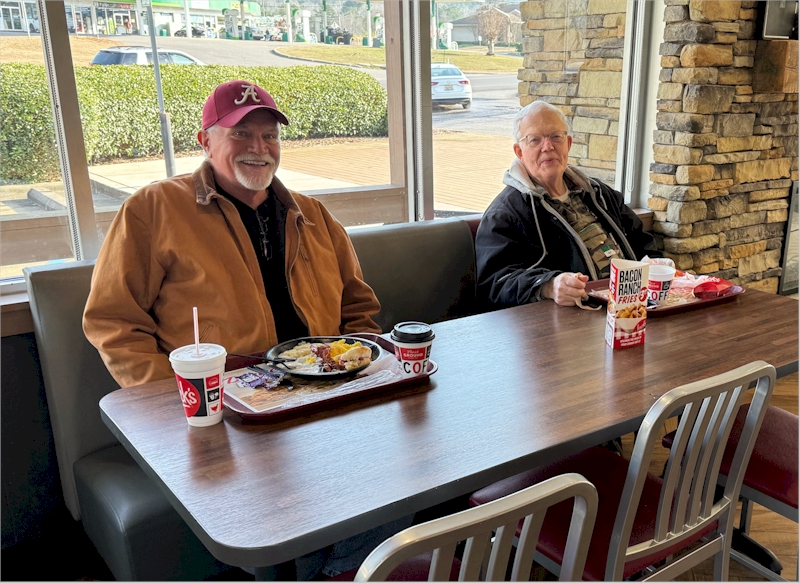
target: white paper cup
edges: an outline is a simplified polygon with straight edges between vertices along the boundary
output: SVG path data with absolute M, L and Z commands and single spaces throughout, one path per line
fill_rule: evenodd
M 224 371 L 227 353 L 224 347 L 216 344 L 200 343 L 199 356 L 195 344 L 176 349 L 170 353 L 169 358 L 175 374 L 181 398 L 189 425 L 199 427 L 214 425 L 222 420 L 223 408 L 223 387 L 222 378 Z
M 651 265 L 649 270 L 648 297 L 659 305 L 663 305 L 666 303 L 673 278 L 676 270 L 672 267 L 660 265 Z
M 395 353 L 404 376 L 410 378 L 426 374 L 433 339 L 435 335 L 430 325 L 420 322 L 403 322 L 396 325 L 391 334 L 391 339 L 395 346 Z

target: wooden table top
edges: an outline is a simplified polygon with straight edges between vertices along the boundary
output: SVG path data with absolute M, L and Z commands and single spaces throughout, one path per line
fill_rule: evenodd
M 432 356 L 440 369 L 427 383 L 277 422 L 247 422 L 226 409 L 222 424 L 197 429 L 187 425 L 174 379 L 108 393 L 100 403 L 104 421 L 161 489 L 216 558 L 237 566 L 266 566 L 282 562 L 400 517 L 470 492 L 533 466 L 559 458 L 636 429 L 652 403 L 669 389 L 761 359 L 775 365 L 781 376 L 798 370 L 798 301 L 749 289 L 733 302 L 648 321 L 645 345 L 616 351 L 604 345 L 605 311 L 588 312 L 544 302 L 436 324 Z

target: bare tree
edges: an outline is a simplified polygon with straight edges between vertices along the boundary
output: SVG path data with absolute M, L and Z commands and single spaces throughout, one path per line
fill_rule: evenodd
M 494 42 L 508 35 L 509 23 L 509 17 L 500 10 L 493 6 L 483 6 L 477 13 L 478 34 L 486 40 L 488 47 L 487 55 L 494 56 Z

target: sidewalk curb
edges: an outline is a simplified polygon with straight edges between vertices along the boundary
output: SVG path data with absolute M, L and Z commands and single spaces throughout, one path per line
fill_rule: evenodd
M 328 61 L 316 59 L 291 56 L 286 55 L 280 52 L 277 48 L 274 48 L 270 51 L 277 56 L 289 59 L 299 60 L 324 64 L 352 67 L 353 68 L 359 68 L 386 69 L 386 65 L 356 64 L 352 64 Z
M 331 65 L 344 66 L 355 68 L 359 68 L 386 69 L 386 65 L 354 64 L 342 63 L 302 57 L 289 56 L 282 53 L 276 48 L 272 48 L 271 52 L 277 56 L 284 58 Z M 461 70 L 466 74 L 470 74 L 474 75 L 478 74 L 483 75 L 504 75 L 513 74 L 513 72 L 489 71 Z M 438 64 L 439 61 L 431 62 Z

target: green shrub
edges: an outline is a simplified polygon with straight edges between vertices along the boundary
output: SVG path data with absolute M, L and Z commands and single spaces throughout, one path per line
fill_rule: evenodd
M 170 115 L 175 152 L 196 149 L 203 103 L 217 84 L 233 79 L 242 79 L 258 84 L 270 92 L 291 123 L 281 132 L 284 139 L 338 136 L 379 136 L 387 134 L 386 92 L 371 75 L 350 68 L 334 66 L 257 67 L 161 65 L 165 106 Z M 153 70 L 150 66 L 97 66 L 76 68 L 75 72 L 87 158 L 90 163 L 132 157 L 155 155 L 162 153 L 159 115 Z M 0 179 L 28 182 L 56 178 L 59 169 L 48 90 L 43 65 L 0 64 Z
M 60 171 L 50 101 L 44 67 L 32 65 L 16 64 L 14 65 L 0 65 L 0 176 L 4 179 L 20 179 L 28 181 L 60 178 Z

